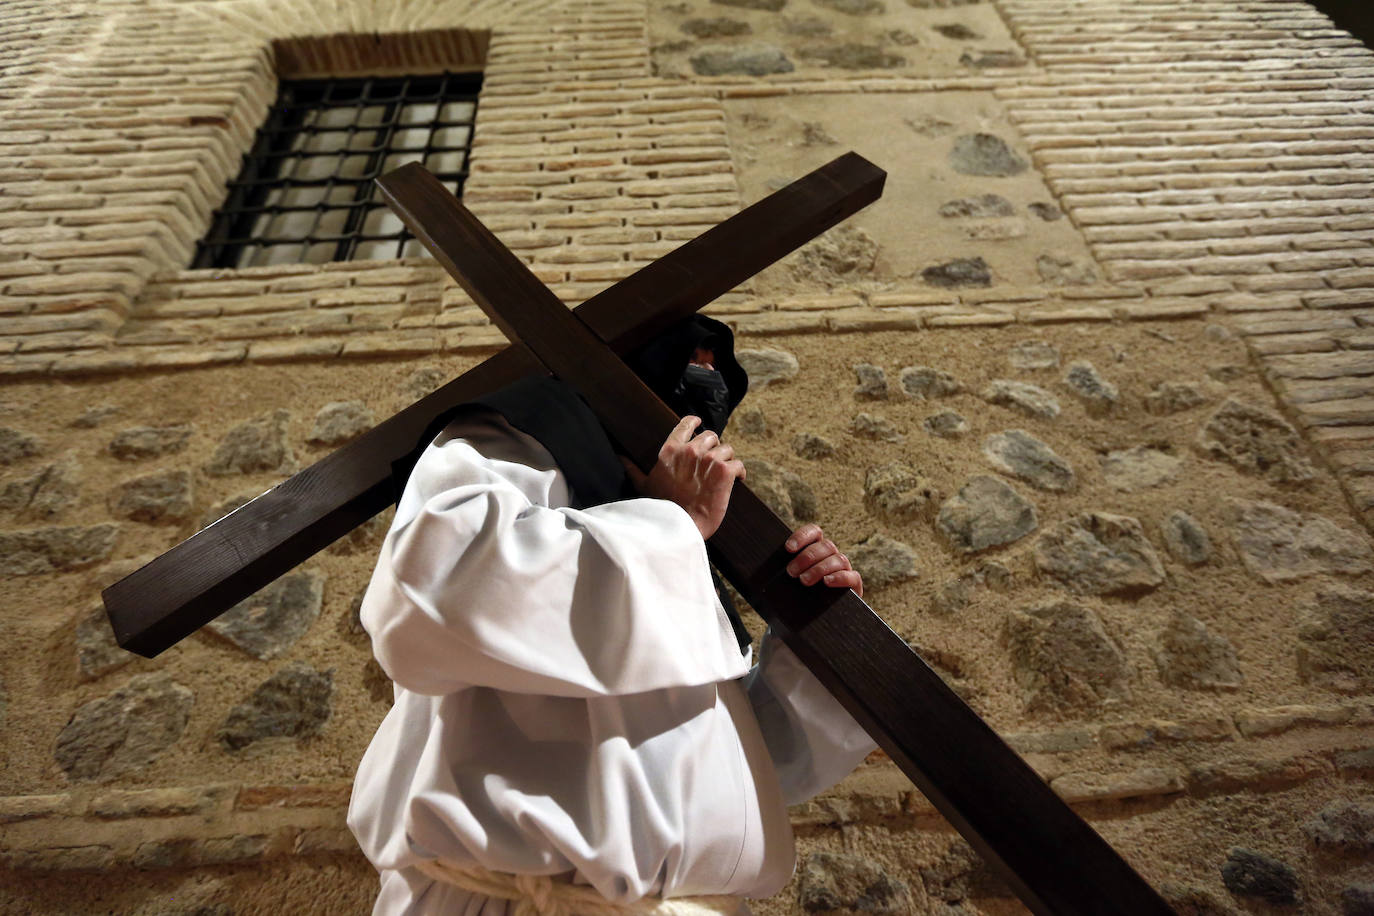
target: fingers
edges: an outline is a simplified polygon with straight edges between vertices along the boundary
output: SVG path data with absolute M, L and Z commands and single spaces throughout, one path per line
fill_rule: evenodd
M 700 418 L 692 415 L 688 415 L 681 418 L 669 436 L 669 440 L 684 444 L 692 440 L 694 431 L 702 422 Z
M 688 448 L 698 455 L 704 455 L 721 444 L 719 437 L 713 430 L 703 429 L 689 441 Z
M 827 557 L 805 569 L 797 577 L 801 584 L 809 586 L 814 584 L 830 574 L 845 571 L 851 569 L 847 560 L 843 555 L 837 553 Z
M 832 573 L 824 577 L 824 582 L 827 587 L 834 588 L 851 588 L 859 598 L 863 596 L 863 585 L 861 575 L 856 571 L 851 569 Z
M 788 551 L 795 552 L 824 537 L 822 529 L 814 523 L 807 523 L 797 528 L 788 539 L 785 546 Z
M 824 570 L 828 572 L 849 567 L 848 561 L 831 541 L 823 538 L 808 545 L 790 561 L 786 568 L 790 575 L 799 576 L 809 570 L 829 560 L 835 560 L 840 564 Z

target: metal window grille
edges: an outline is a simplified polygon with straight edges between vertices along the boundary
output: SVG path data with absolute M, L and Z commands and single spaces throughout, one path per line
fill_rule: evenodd
M 193 268 L 236 268 L 277 264 L 400 258 L 425 254 L 423 250 L 379 197 L 372 179 L 406 163 L 418 160 L 460 197 L 467 173 L 473 125 L 482 78 L 481 73 L 447 73 L 430 76 L 283 81 L 274 104 L 207 235 L 198 245 Z

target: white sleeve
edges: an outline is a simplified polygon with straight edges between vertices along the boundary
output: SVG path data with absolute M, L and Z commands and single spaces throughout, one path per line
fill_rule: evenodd
M 759 663 L 746 678 L 746 689 L 777 773 L 787 805 L 795 805 L 816 796 L 847 776 L 878 746 L 800 660 L 769 629 L 763 637 Z
M 554 508 L 537 503 L 556 469 L 542 471 L 483 455 L 461 438 L 428 448 L 412 473 L 360 611 L 382 669 L 401 687 L 421 694 L 445 695 L 472 685 L 551 696 L 617 695 L 717 682 L 745 675 L 747 666 L 710 580 L 704 544 L 689 516 L 673 502 L 634 498 L 584 509 Z

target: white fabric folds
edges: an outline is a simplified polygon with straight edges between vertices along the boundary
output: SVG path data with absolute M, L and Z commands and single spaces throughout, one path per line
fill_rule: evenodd
M 545 449 L 492 413 L 458 420 L 424 452 L 409 479 L 362 605 L 361 616 L 377 658 L 395 685 L 395 701 L 358 768 L 348 822 L 366 855 L 383 875 L 375 913 L 507 916 L 507 902 L 434 881 L 415 866 L 428 860 L 515 874 L 551 875 L 569 872 L 609 900 L 706 895 L 768 896 L 788 882 L 794 857 L 787 807 L 845 776 L 875 745 L 783 645 L 765 636 L 762 665 L 751 672 L 712 587 L 703 542 L 684 510 L 667 501 L 637 498 L 578 510 L 569 508 L 567 485 Z

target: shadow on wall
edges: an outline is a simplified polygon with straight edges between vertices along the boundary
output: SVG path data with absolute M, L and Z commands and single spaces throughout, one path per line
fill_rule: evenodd
M 1313 6 L 1333 20 L 1336 26 L 1350 32 L 1368 47 L 1374 48 L 1374 6 L 1367 0 L 1311 0 Z

